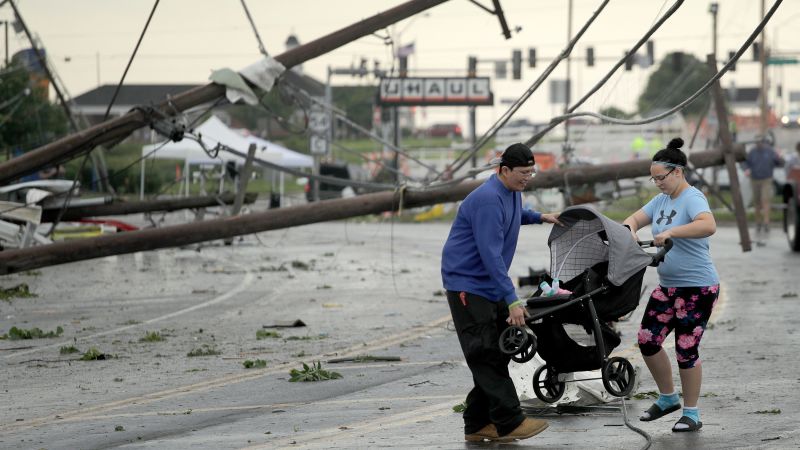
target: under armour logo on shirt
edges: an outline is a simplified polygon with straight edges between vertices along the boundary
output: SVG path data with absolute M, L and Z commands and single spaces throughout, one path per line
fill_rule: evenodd
M 661 210 L 659 219 L 657 219 L 656 223 L 660 225 L 663 219 L 665 221 L 665 225 L 670 225 L 672 222 L 673 217 L 678 213 L 674 210 L 671 211 L 669 216 L 665 216 L 664 211 L 665 210 Z

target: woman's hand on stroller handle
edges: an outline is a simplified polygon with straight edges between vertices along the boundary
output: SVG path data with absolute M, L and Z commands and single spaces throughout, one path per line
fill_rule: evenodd
M 670 230 L 667 230 L 654 236 L 653 242 L 655 246 L 660 247 L 661 247 L 665 246 L 665 242 L 666 240 L 670 240 L 671 236 Z

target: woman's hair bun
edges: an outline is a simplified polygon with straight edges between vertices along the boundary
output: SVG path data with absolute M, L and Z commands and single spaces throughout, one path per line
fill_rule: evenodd
M 681 149 L 684 144 L 684 142 L 682 138 L 678 137 L 674 138 L 668 143 L 667 148 L 672 149 Z

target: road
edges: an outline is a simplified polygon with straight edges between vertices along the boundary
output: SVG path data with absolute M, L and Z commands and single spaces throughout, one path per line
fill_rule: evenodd
M 439 255 L 449 224 L 408 224 L 377 220 L 326 223 L 245 237 L 230 246 L 218 244 L 104 258 L 3 277 L 3 288 L 26 282 L 36 297 L 0 301 L 0 333 L 11 328 L 65 329 L 60 338 L 0 341 L 0 402 L 11 407 L 0 408 L 0 447 L 61 449 L 124 448 L 191 448 L 212 449 L 269 448 L 465 448 L 461 417 L 451 408 L 462 401 L 471 384 L 440 288 Z M 790 253 L 781 235 L 775 232 L 766 246 L 742 254 L 735 228 L 721 227 L 712 240 L 713 256 L 721 275 L 723 295 L 701 348 L 705 377 L 701 407 L 705 426 L 698 434 L 671 434 L 672 418 L 643 424 L 634 418 L 649 405 L 649 400 L 627 400 L 628 416 L 653 438 L 653 448 L 800 448 L 800 366 L 794 356 L 800 342 L 799 255 Z M 619 409 L 604 409 L 575 414 L 546 414 L 551 427 L 536 438 L 511 445 L 523 448 L 642 448 L 646 439 L 625 427 Z M 523 227 L 520 246 L 511 272 L 515 277 L 548 263 L 547 226 Z M 314 361 L 343 378 L 316 382 L 289 382 L 289 371 Z M 641 306 L 630 321 L 622 323 L 623 344 L 616 350 L 642 365 L 633 344 Z M 60 355 L 59 348 L 72 345 L 84 352 L 93 346 L 111 357 L 104 361 L 79 361 L 80 354 Z M 300 328 L 270 328 L 281 336 L 256 339 L 262 326 L 299 318 L 308 325 Z M 400 357 L 401 361 L 326 361 L 360 355 Z M 656 390 L 645 369 L 638 392 Z M 221 354 L 188 358 L 190 351 L 212 348 Z M 244 360 L 266 360 L 266 368 L 244 369 Z M 163 342 L 140 341 L 149 332 L 158 331 Z M 652 288 L 657 278 L 649 269 L 644 282 Z

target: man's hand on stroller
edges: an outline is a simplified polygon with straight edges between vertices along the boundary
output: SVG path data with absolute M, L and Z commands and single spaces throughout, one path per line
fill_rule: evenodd
M 525 326 L 525 318 L 530 316 L 524 304 L 518 304 L 509 308 L 509 316 L 507 320 L 508 324 L 516 326 Z
M 559 226 L 565 226 L 557 219 L 560 215 L 560 213 L 554 213 L 544 214 L 545 213 L 541 214 L 541 221 L 544 223 L 548 223 L 555 224 Z

